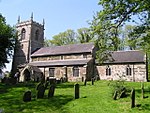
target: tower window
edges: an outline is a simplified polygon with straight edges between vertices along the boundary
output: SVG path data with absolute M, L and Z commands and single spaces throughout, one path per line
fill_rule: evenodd
M 21 32 L 21 40 L 25 39 L 26 30 L 23 28 Z
M 127 64 L 126 71 L 126 75 L 131 75 L 131 67 L 128 65 Z
M 110 76 L 111 74 L 111 69 L 108 65 L 106 68 L 106 76 Z
M 39 30 L 36 30 L 35 35 L 35 40 L 38 40 L 39 36 Z

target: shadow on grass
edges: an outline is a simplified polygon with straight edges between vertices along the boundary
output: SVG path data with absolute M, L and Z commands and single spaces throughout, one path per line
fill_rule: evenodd
M 138 107 L 141 108 L 138 110 L 146 110 L 150 111 L 150 105 L 148 104 L 144 104 Z
M 36 87 L 36 83 L 30 82 L 28 83 L 18 83 L 14 85 L 10 85 L 12 84 L 8 85 L 3 83 L 0 83 L 0 94 L 8 93 L 9 91 L 8 90 L 12 88 L 26 87 L 27 88 L 32 89 Z
M 66 108 L 64 108 L 64 104 L 65 105 L 69 102 L 73 100 L 73 96 L 67 95 L 55 95 L 57 96 L 47 99 L 49 98 L 41 99 L 32 99 L 32 101 L 28 102 L 23 102 L 21 98 L 14 98 L 10 96 L 9 98 L 9 96 L 5 97 L 0 101 L 4 104 L 0 104 L 0 109 L 4 109 L 5 112 L 9 113 L 16 112 L 14 113 L 24 112 L 28 113 L 29 112 L 41 112 L 39 113 L 46 112 L 52 112 L 54 113 L 65 111 L 65 113 L 69 113 L 68 112 Z

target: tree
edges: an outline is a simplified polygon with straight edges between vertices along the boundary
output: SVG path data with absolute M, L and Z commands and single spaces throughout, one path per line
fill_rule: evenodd
M 94 15 L 93 20 L 91 24 L 91 27 L 96 35 L 99 35 L 97 41 L 106 40 L 106 42 L 104 41 L 102 41 L 108 44 L 107 46 L 104 46 L 104 44 L 99 45 L 99 48 L 104 50 L 102 51 L 109 50 L 118 50 L 119 48 L 118 42 L 119 44 L 119 29 L 127 23 L 125 22 L 131 22 L 138 23 L 138 24 L 134 30 L 134 34 L 133 32 L 131 36 L 135 36 L 135 34 L 141 34 L 140 36 L 140 40 L 142 38 L 143 42 L 142 40 L 141 43 L 138 45 L 145 46 L 142 48 L 148 48 L 147 46 L 145 47 L 150 41 L 150 39 L 147 37 L 150 36 L 149 28 L 150 26 L 150 7 L 149 9 L 150 4 L 149 0 L 142 0 L 144 1 L 138 0 L 100 0 L 99 3 L 99 4 L 104 8 L 100 11 L 96 13 L 98 14 Z M 137 18 L 137 22 L 135 18 L 135 16 Z M 100 54 L 105 54 L 106 53 L 102 53 Z M 104 55 L 100 55 L 102 56 Z M 99 59 L 101 59 L 100 57 Z M 104 48 L 105 47 L 107 48 Z
M 8 63 L 9 62 L 8 57 L 11 57 L 13 53 L 13 51 L 15 44 L 15 40 L 14 35 L 15 37 L 14 33 L 15 35 L 15 30 L 13 28 L 6 24 L 5 19 L 0 13 L 0 69 L 4 68 L 5 67 L 5 63 Z
M 89 28 L 79 28 L 81 29 L 77 29 L 77 39 L 79 43 L 85 43 L 90 42 L 94 40 L 94 38 Z
M 126 25 L 124 31 L 123 30 L 123 35 L 125 40 L 125 44 L 126 48 L 131 50 L 135 50 L 140 48 L 140 45 L 141 39 L 139 38 L 139 34 L 135 34 L 133 33 L 136 26 L 128 25 Z
M 60 46 L 63 45 L 72 44 L 76 43 L 76 35 L 75 37 L 76 34 L 73 30 L 69 29 L 67 31 L 59 33 L 58 35 L 53 36 L 51 40 L 46 40 L 45 45 L 49 46 L 52 45 Z

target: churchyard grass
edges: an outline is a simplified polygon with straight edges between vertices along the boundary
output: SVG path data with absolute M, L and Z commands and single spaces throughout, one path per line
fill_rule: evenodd
M 6 113 L 146 113 L 150 112 L 150 82 L 144 83 L 144 87 L 145 91 L 144 96 L 147 98 L 142 99 L 141 96 L 141 83 L 139 82 L 125 82 L 125 86 L 130 90 L 132 89 L 132 86 L 135 90 L 135 96 L 136 94 L 135 101 L 136 107 L 131 109 L 131 99 L 129 94 L 126 98 L 116 99 L 118 100 L 113 100 L 112 95 L 112 87 L 108 86 L 109 81 L 96 81 L 92 86 L 91 82 L 87 82 L 87 84 L 85 87 L 83 82 L 78 82 L 80 86 L 80 95 L 79 99 L 74 99 L 74 84 L 76 83 L 67 83 L 57 84 L 55 90 L 54 97 L 48 98 L 48 89 L 46 89 L 45 94 L 43 99 L 37 99 L 36 96 L 36 87 L 37 83 L 18 83 L 20 84 L 9 86 L 11 85 L 5 85 L 1 83 L 0 84 L 0 110 L 2 110 Z M 23 99 L 23 95 L 25 91 L 30 90 L 32 93 L 32 100 L 29 102 L 24 102 Z

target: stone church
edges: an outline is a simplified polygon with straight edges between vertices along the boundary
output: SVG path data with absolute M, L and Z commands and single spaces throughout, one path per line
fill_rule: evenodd
M 144 52 L 140 51 L 116 51 L 111 53 L 113 61 L 109 61 L 102 63 L 104 64 L 99 64 L 96 59 L 96 52 L 97 50 L 93 43 L 77 44 L 68 45 L 60 46 L 44 47 L 44 19 L 42 24 L 39 23 L 33 20 L 33 15 L 31 15 L 31 19 L 27 21 L 23 21 L 21 22 L 19 18 L 16 27 L 18 34 L 18 41 L 14 53 L 13 61 L 12 66 L 12 73 L 15 74 L 18 70 L 20 73 L 20 82 L 31 80 L 37 81 L 45 77 L 45 79 L 50 78 L 55 78 L 57 81 L 62 79 L 68 81 L 84 81 L 85 79 L 90 80 L 94 77 L 103 80 L 116 80 L 122 78 L 128 81 L 148 81 L 147 69 L 146 56 Z

